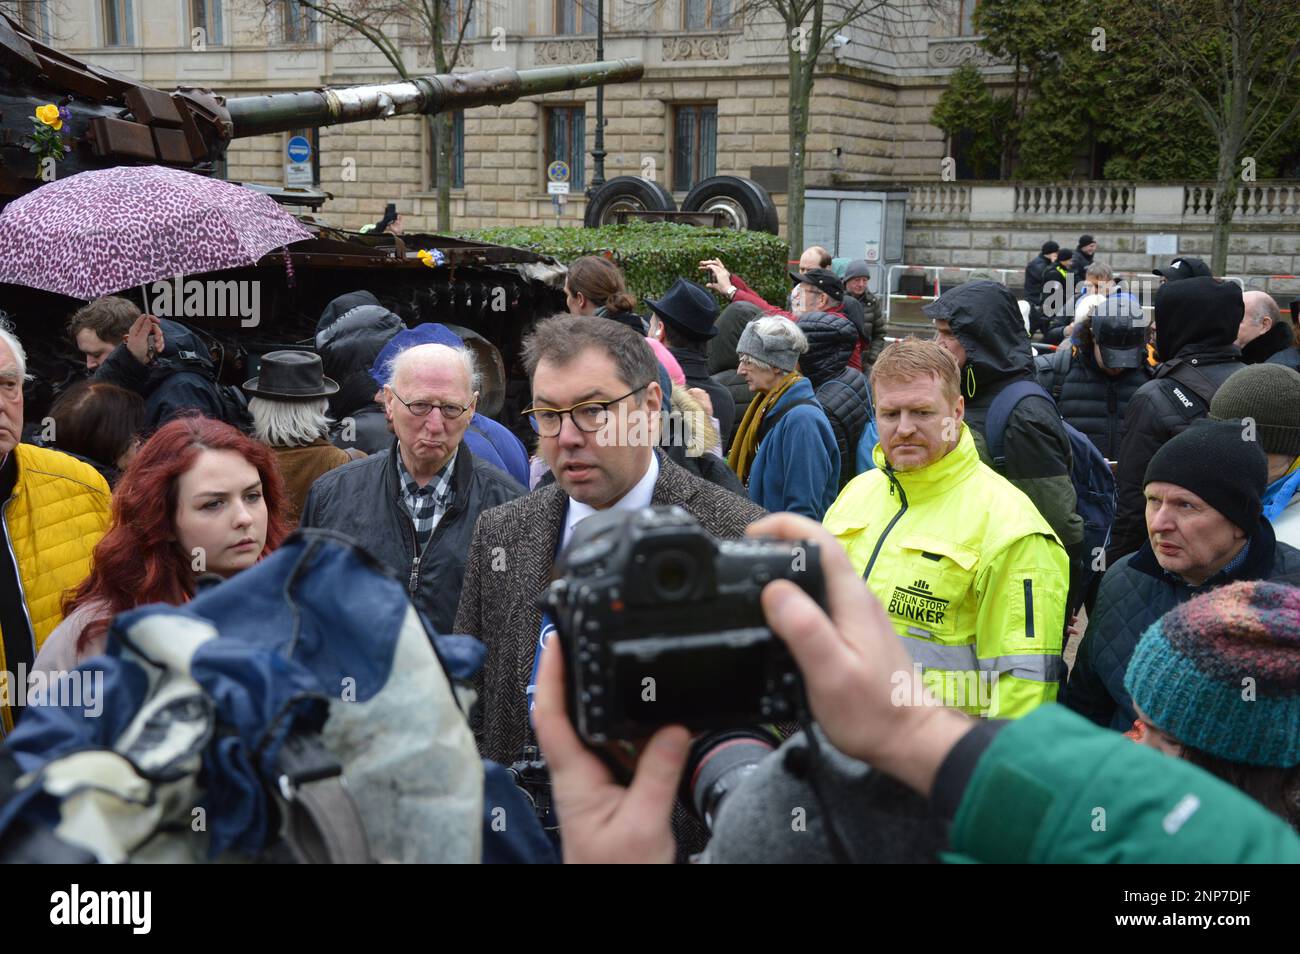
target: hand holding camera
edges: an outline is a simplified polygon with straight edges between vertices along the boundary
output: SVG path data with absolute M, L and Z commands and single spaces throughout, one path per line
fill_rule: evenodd
M 973 723 L 959 712 L 933 705 L 894 705 L 900 678 L 918 683 L 906 686 L 905 699 L 925 693 L 879 602 L 868 592 L 837 542 L 817 523 L 793 514 L 778 514 L 752 524 L 747 534 L 818 548 L 827 610 L 802 585 L 786 577 L 764 584 L 760 597 L 764 618 L 789 651 L 802 674 L 812 714 L 838 750 L 885 771 L 927 796 L 940 764 Z M 544 653 L 539 679 L 536 727 L 549 764 L 557 808 L 563 824 L 565 861 L 669 861 L 674 854 L 669 819 L 688 751 L 689 735 L 681 726 L 657 729 L 642 753 L 629 788 L 618 785 L 608 767 L 584 745 L 565 713 L 565 661 L 553 642 Z

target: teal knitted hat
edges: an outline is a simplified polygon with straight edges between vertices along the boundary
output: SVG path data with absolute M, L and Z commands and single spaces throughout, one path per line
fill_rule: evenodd
M 1144 633 L 1131 657 L 1124 683 L 1133 700 L 1152 724 L 1182 743 L 1235 763 L 1286 768 L 1300 764 L 1300 588 L 1253 580 L 1220 587 L 1170 610 Z

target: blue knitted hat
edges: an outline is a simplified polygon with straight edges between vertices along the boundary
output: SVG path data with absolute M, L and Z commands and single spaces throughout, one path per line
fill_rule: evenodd
M 1144 633 L 1129 662 L 1124 684 L 1133 700 L 1152 724 L 1182 743 L 1235 763 L 1286 768 L 1300 764 L 1300 588 L 1253 580 L 1214 589 L 1172 609 Z

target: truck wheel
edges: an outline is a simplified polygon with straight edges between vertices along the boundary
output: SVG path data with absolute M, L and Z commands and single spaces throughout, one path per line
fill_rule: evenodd
M 746 178 L 733 176 L 716 176 L 701 181 L 689 192 L 682 205 L 683 211 L 700 212 L 722 212 L 727 218 L 727 227 L 739 230 L 766 231 L 776 235 L 778 228 L 778 212 L 768 192 L 754 181 Z
M 636 176 L 619 176 L 609 180 L 596 191 L 588 202 L 584 218 L 584 227 L 596 227 L 615 223 L 619 210 L 676 212 L 676 205 L 670 193 L 658 184 Z

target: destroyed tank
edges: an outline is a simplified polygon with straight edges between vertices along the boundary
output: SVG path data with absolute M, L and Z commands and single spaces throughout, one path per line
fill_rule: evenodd
M 161 165 L 214 175 L 232 140 L 303 129 L 509 103 L 526 96 L 640 79 L 643 69 L 637 60 L 624 60 L 520 70 L 506 68 L 458 74 L 420 76 L 409 81 L 226 98 L 208 89 L 181 87 L 167 93 L 64 54 L 40 42 L 7 16 L 0 15 L 0 205 L 43 184 L 41 163 L 30 147 L 37 108 L 52 105 L 62 108 L 64 138 L 71 149 L 55 166 L 57 178 L 119 165 Z M 368 235 L 339 231 L 304 215 L 298 216 L 316 237 L 267 256 L 255 266 L 197 277 L 258 282 L 262 319 L 256 328 L 240 328 L 238 320 L 186 314 L 184 321 L 207 339 L 223 383 L 239 383 L 253 375 L 260 354 L 283 347 L 310 347 L 321 312 L 331 299 L 350 291 L 369 290 L 409 325 L 436 321 L 469 329 L 498 348 L 505 380 L 487 380 L 481 409 L 521 431 L 515 412 L 521 405 L 522 371 L 518 363 L 520 339 L 535 320 L 565 310 L 561 265 L 531 252 L 427 234 Z M 16 326 L 34 374 L 27 417 L 36 420 L 57 392 L 85 372 L 65 331 L 66 318 L 82 301 L 15 286 L 0 285 L 0 309 Z M 288 205 L 318 207 L 329 195 L 245 183 Z M 140 288 L 120 292 L 144 307 Z M 375 218 L 380 218 L 385 200 L 376 199 Z

